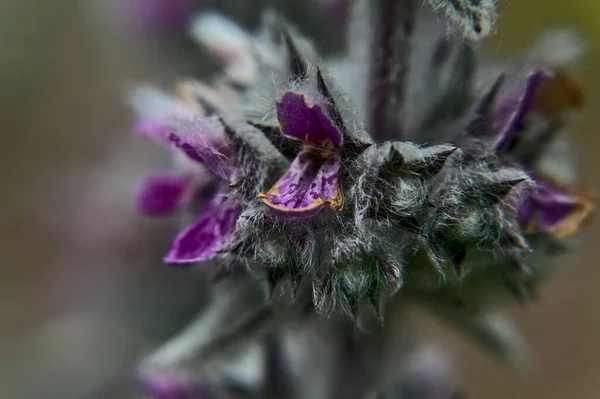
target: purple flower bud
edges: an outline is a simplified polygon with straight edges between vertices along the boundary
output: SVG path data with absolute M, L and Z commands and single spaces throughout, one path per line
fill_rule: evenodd
M 501 148 L 515 136 L 520 133 L 520 128 L 528 113 L 533 107 L 537 92 L 548 77 L 546 73 L 538 70 L 530 73 L 522 83 L 520 82 L 520 86 L 507 88 L 504 93 L 500 93 L 494 115 L 491 131 L 492 148 Z

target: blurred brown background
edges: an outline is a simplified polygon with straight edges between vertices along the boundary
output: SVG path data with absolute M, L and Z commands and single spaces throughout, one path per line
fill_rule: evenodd
M 119 0 L 0 0 L 0 180 L 2 187 L 0 206 L 0 398 L 127 398 L 132 360 L 166 337 L 192 312 L 203 291 L 192 276 L 168 272 L 158 262 L 175 224 L 145 220 L 135 215 L 130 198 L 137 180 L 145 173 L 168 163 L 150 144 L 136 142 L 129 135 L 131 116 L 123 100 L 127 85 L 142 81 L 165 82 L 182 73 L 207 73 L 207 67 L 178 42 L 171 45 L 134 35 L 110 22 L 111 8 Z M 600 247 L 594 244 L 600 235 L 598 223 L 590 225 L 577 255 L 570 257 L 565 271 L 542 289 L 540 303 L 513 311 L 537 357 L 536 367 L 526 375 L 519 375 L 428 319 L 425 323 L 428 337 L 449 339 L 461 364 L 470 399 L 600 399 L 600 271 L 596 268 Z M 593 0 L 519 0 L 504 3 L 496 41 L 498 54 L 504 57 L 522 48 L 547 26 L 573 26 L 590 41 L 589 55 L 581 70 L 589 104 L 574 130 L 582 181 L 599 190 L 598 157 L 600 146 L 596 126 L 600 121 L 600 2 Z M 236 13 L 243 16 L 250 0 L 240 0 Z

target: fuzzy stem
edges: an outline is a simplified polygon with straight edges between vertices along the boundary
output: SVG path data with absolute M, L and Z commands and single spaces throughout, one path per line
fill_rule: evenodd
M 374 25 L 376 30 L 374 40 L 371 45 L 374 53 L 372 56 L 373 60 L 371 71 L 371 82 L 370 95 L 372 99 L 372 107 L 370 115 L 370 128 L 371 134 L 375 137 L 382 137 L 386 124 L 390 87 L 389 83 L 392 69 L 393 47 L 393 43 L 397 28 L 395 21 L 396 7 L 396 0 L 372 0 L 376 3 L 373 17 L 375 21 Z
M 261 292 L 251 285 L 245 286 L 234 286 L 235 290 L 233 295 L 222 292 L 218 294 L 205 312 L 196 320 L 175 337 L 168 342 L 144 362 L 144 366 L 153 369 L 161 369 L 174 366 L 183 367 L 200 359 L 204 361 L 222 350 L 232 346 L 245 338 L 253 336 L 273 318 L 274 313 L 271 306 L 263 302 Z M 240 314 L 242 308 L 244 313 Z
M 414 28 L 414 19 L 416 9 L 414 0 L 373 0 L 374 4 L 373 21 L 371 25 L 375 27 L 374 42 L 370 44 L 373 50 L 369 94 L 371 101 L 367 101 L 371 106 L 369 117 L 369 125 L 372 136 L 379 140 L 396 139 L 402 139 L 403 127 L 398 116 L 390 113 L 391 108 L 401 109 L 406 89 L 406 77 L 409 67 L 410 37 Z
M 256 310 L 247 318 L 233 328 L 210 342 L 200 353 L 200 358 L 207 359 L 227 349 L 235 346 L 242 341 L 252 337 L 265 328 L 274 317 L 274 313 L 271 306 L 266 305 Z
M 394 109 L 399 110 L 403 108 L 407 87 L 407 83 L 409 71 L 409 64 L 411 48 L 411 39 L 414 29 L 417 9 L 415 0 L 400 0 L 398 8 L 398 31 L 396 41 L 396 53 L 394 69 L 392 71 L 391 81 L 393 85 L 393 95 L 395 98 L 393 104 Z M 390 128 L 390 138 L 403 139 L 404 128 L 401 122 L 402 115 L 394 115 L 394 124 Z
M 356 330 L 344 323 L 339 323 L 336 327 L 338 331 L 339 351 L 337 357 L 338 371 L 335 377 L 336 381 L 332 398 L 349 399 L 361 399 L 369 396 L 369 393 L 375 389 L 379 383 L 380 371 L 384 348 L 383 339 L 384 334 L 382 325 L 378 325 L 375 331 L 370 331 L 365 334 Z
M 292 384 L 292 376 L 286 355 L 282 337 L 273 332 L 266 334 L 264 339 L 265 357 L 265 382 L 263 385 L 263 391 L 261 397 L 265 399 L 276 399 L 290 396 Z

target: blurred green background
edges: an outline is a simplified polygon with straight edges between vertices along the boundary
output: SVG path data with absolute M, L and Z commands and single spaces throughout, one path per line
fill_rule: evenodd
M 201 296 L 193 279 L 167 273 L 158 261 L 174 226 L 136 217 L 130 198 L 137 177 L 168 162 L 150 147 L 129 138 L 131 116 L 122 98 L 129 84 L 146 80 L 166 83 L 181 73 L 206 73 L 208 67 L 190 57 L 181 43 L 168 46 L 122 32 L 107 23 L 103 0 L 1 0 L 0 7 L 0 179 L 2 190 L 0 205 L 0 398 L 129 398 L 131 362 L 154 343 L 168 336 Z M 460 364 L 470 399 L 600 399 L 600 271 L 598 265 L 600 231 L 597 222 L 588 227 L 581 244 L 581 251 L 567 259 L 563 273 L 542 288 L 540 302 L 512 311 L 537 357 L 533 369 L 521 375 L 492 359 L 424 315 L 419 315 L 424 339 L 450 341 L 452 353 Z M 596 127 L 600 121 L 600 2 L 596 0 L 517 0 L 504 2 L 496 36 L 492 39 L 499 57 L 508 56 L 525 47 L 536 35 L 548 27 L 573 26 L 589 43 L 589 52 L 577 78 L 583 83 L 588 99 L 586 108 L 573 129 L 581 180 L 600 192 L 598 157 L 600 142 Z M 241 0 L 234 9 L 239 16 L 251 11 L 250 0 Z M 165 243 L 162 249 L 145 245 L 150 238 Z M 158 315 L 159 321 L 147 321 Z

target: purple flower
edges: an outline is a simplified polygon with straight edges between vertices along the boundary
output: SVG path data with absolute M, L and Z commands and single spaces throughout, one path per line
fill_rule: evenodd
M 581 100 L 577 87 L 570 81 L 558 75 L 554 76 L 540 70 L 533 70 L 522 80 L 516 79 L 513 86 L 498 93 L 503 80 L 499 80 L 492 92 L 492 96 L 498 95 L 494 110 L 489 139 L 489 147 L 494 151 L 510 151 L 514 141 L 520 138 L 523 126 L 533 112 L 550 112 L 552 117 L 579 104 Z M 565 238 L 577 232 L 580 225 L 589 218 L 594 208 L 592 196 L 583 190 L 554 182 L 548 178 L 540 177 L 535 168 L 529 172 L 535 176 L 536 187 L 530 191 L 517 210 L 522 228 L 528 233 L 545 232 L 557 238 Z M 566 97 L 560 96 L 567 93 Z
M 259 194 L 259 198 L 279 215 L 288 219 L 307 218 L 319 213 L 326 207 L 336 211 L 343 210 L 344 200 L 340 181 L 341 161 L 338 153 L 343 143 L 343 135 L 327 114 L 327 101 L 321 94 L 289 91 L 276 103 L 276 110 L 282 133 L 285 137 L 302 142 L 304 147 L 292 162 L 288 170 L 266 194 Z
M 211 187 L 211 180 L 221 179 L 220 186 L 200 211 L 195 221 L 179 233 L 165 259 L 169 263 L 187 263 L 210 260 L 227 243 L 235 229 L 237 219 L 242 211 L 241 202 L 231 192 L 228 183 L 236 169 L 236 165 L 232 160 L 229 148 L 221 132 L 223 128 L 215 118 L 202 118 L 183 112 L 179 112 L 156 119 L 142 120 L 137 126 L 138 132 L 162 145 L 172 148 L 185 156 L 192 172 L 171 175 L 159 174 L 148 177 L 138 196 L 138 206 L 144 213 L 155 216 L 164 215 L 191 208 L 207 189 Z M 204 167 L 211 172 L 213 179 L 198 179 Z
M 520 222 L 526 232 L 531 233 L 544 232 L 560 239 L 566 238 L 577 232 L 581 224 L 589 219 L 594 209 L 594 201 L 592 196 L 587 192 L 581 189 L 559 184 L 548 179 L 537 177 L 537 187 L 518 209 Z

